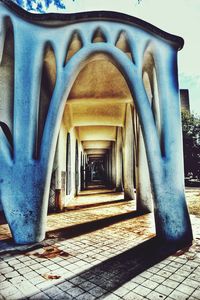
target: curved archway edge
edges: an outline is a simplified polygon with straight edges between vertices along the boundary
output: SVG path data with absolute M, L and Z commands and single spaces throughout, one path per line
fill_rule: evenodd
M 175 113 L 164 120 L 163 129 L 168 128 L 171 119 L 176 126 L 175 135 L 168 133 L 167 141 L 169 149 L 167 157 L 162 158 L 158 136 L 152 112 L 142 81 L 141 62 L 145 48 L 146 40 L 136 47 L 135 40 L 130 44 L 135 56 L 134 63 L 121 51 L 109 42 L 105 43 L 85 44 L 71 59 L 63 68 L 63 59 L 65 51 L 64 43 L 58 45 L 57 41 L 52 42 L 55 53 L 57 68 L 57 78 L 46 121 L 42 139 L 39 160 L 33 160 L 33 152 L 35 136 L 35 128 L 37 121 L 37 109 L 39 101 L 38 89 L 40 85 L 41 67 L 44 41 L 41 33 L 37 38 L 38 28 L 34 32 L 34 36 L 30 38 L 26 29 L 24 36 L 18 33 L 22 29 L 20 21 L 14 17 L 14 25 L 16 38 L 15 57 L 16 70 L 15 75 L 14 139 L 14 156 L 10 163 L 7 147 L 3 139 L 0 140 L 3 150 L 0 154 L 0 162 L 2 167 L 1 182 L 1 196 L 5 213 L 14 238 L 17 243 L 31 243 L 44 240 L 49 186 L 57 138 L 66 100 L 73 84 L 79 72 L 95 53 L 104 53 L 116 65 L 126 80 L 135 103 L 143 134 L 147 156 L 154 199 L 156 230 L 159 237 L 166 241 L 183 244 L 190 242 L 192 238 L 191 226 L 184 195 L 183 174 L 177 174 L 174 165 L 178 166 L 178 170 L 183 170 L 181 162 L 177 160 L 175 153 L 177 146 L 180 142 L 179 138 L 175 141 L 181 130 L 180 125 L 180 109 L 178 99 L 178 91 L 171 83 L 166 87 L 163 76 L 169 77 L 174 67 L 176 51 L 167 44 L 164 54 L 164 58 L 168 65 L 168 73 L 164 72 L 160 86 L 160 90 L 167 91 L 175 106 Z M 169 106 L 172 101 L 168 101 L 167 112 L 169 112 Z M 24 185 L 25 179 L 27 187 L 25 192 Z M 17 179 L 17 193 L 15 191 Z M 27 82 L 22 83 L 25 77 Z M 122 26 L 117 25 L 119 30 Z M 96 24 L 91 26 L 96 28 Z M 28 60 L 26 56 L 29 52 Z M 141 54 L 138 52 L 142 49 Z

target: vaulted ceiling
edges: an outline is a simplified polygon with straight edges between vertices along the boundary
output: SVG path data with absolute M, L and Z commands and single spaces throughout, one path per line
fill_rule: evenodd
M 78 135 L 85 151 L 89 155 L 104 155 L 106 150 L 110 148 L 112 143 L 116 140 L 116 131 L 117 127 L 123 127 L 125 122 L 126 104 L 129 103 L 133 103 L 131 95 L 125 79 L 117 68 L 100 54 L 99 60 L 95 60 L 87 64 L 78 75 L 69 95 L 66 105 L 64 117 L 64 122 L 69 121 L 71 129 L 73 127 L 77 128 Z

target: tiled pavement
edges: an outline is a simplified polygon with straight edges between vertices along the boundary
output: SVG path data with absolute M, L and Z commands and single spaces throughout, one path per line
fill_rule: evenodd
M 123 202 L 95 207 L 90 207 L 48 216 L 49 238 L 34 249 L 17 250 L 14 246 L 9 253 L 3 252 L 0 258 L 0 299 L 6 299 L 10 300 L 19 299 L 83 299 L 87 300 L 94 299 L 131 299 L 169 299 L 173 300 L 200 299 L 200 218 L 196 216 L 191 216 L 195 238 L 194 244 L 189 248 L 177 252 L 169 251 L 154 238 L 154 225 L 152 215 L 138 216 L 132 212 L 134 203 Z M 0 225 L 4 227 L 4 234 L 10 235 L 4 225 Z M 59 225 L 62 229 L 58 231 Z M 83 230 L 79 231 L 82 225 Z

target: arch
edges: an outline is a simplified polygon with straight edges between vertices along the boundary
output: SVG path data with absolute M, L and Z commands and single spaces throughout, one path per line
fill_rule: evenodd
M 61 84 L 56 86 L 55 91 L 52 98 L 50 110 L 46 121 L 43 139 L 43 145 L 45 145 L 45 153 L 43 147 L 41 156 L 44 161 L 48 156 L 46 151 L 50 151 L 53 142 L 55 146 L 55 140 L 60 128 L 61 116 L 63 115 L 64 105 L 73 84 L 80 71 L 92 58 L 96 53 L 102 53 L 107 56 L 110 61 L 117 67 L 124 77 L 133 96 L 135 106 L 138 113 L 144 136 L 147 147 L 147 154 L 148 152 L 150 166 L 152 170 L 152 175 L 158 173 L 158 167 L 159 169 L 159 174 L 162 174 L 161 161 L 160 148 L 152 111 L 144 89 L 143 82 L 136 72 L 136 68 L 134 64 L 130 65 L 130 61 L 125 54 L 118 49 L 110 45 L 96 43 L 89 47 L 83 48 L 74 55 L 70 60 L 63 70 Z M 53 140 L 49 140 L 49 131 L 50 127 L 53 132 Z M 148 147 L 148 141 L 150 138 L 151 147 Z M 57 115 L 55 115 L 55 111 L 59 111 Z M 64 84 L 65 88 L 63 88 L 63 82 Z M 152 163 L 156 160 L 155 164 Z
M 13 146 L 13 125 L 14 119 L 13 121 L 14 107 L 14 82 L 15 62 L 14 64 L 15 56 L 15 44 L 14 27 L 11 18 L 8 17 L 2 20 L 2 24 L 3 28 L 0 29 L 0 71 L 0 81 L 1 85 L 0 92 L 0 116 L 1 126 L 4 133 L 8 140 L 10 145 Z M 1 25 L 1 18 L 0 20 L 0 27 Z
M 130 46 L 128 36 L 126 32 L 127 31 L 122 30 L 118 35 L 117 39 L 115 43 L 115 47 L 119 49 L 124 53 L 127 55 L 127 56 L 131 61 L 135 62 L 134 59 L 132 50 Z
M 177 193 L 177 186 L 171 187 L 171 166 L 167 167 L 165 159 L 162 157 L 157 129 L 155 123 L 153 113 L 145 90 L 140 71 L 140 67 L 133 64 L 125 54 L 115 47 L 109 44 L 103 43 L 95 43 L 78 51 L 70 60 L 63 70 L 60 82 L 57 83 L 52 100 L 51 105 L 45 126 L 43 144 L 45 147 L 45 154 L 43 147 L 41 157 L 45 166 L 48 162 L 52 155 L 47 152 L 54 148 L 56 137 L 60 127 L 61 118 L 63 114 L 65 102 L 68 97 L 69 92 L 77 76 L 81 70 L 95 54 L 102 53 L 107 56 L 110 61 L 117 67 L 124 77 L 127 83 L 134 100 L 134 102 L 140 123 L 145 145 L 152 189 L 154 204 L 154 208 L 156 223 L 156 229 L 159 236 L 166 240 L 170 241 L 174 240 L 181 241 L 191 239 L 191 228 L 184 197 L 183 192 Z M 180 209 L 178 218 L 174 216 L 170 207 L 163 206 L 163 199 L 171 204 L 172 189 L 174 198 L 183 205 L 179 204 Z M 172 230 L 176 222 L 178 230 Z M 51 139 L 49 139 L 49 132 L 52 132 Z M 168 183 L 166 187 L 166 179 Z
M 43 132 L 45 121 L 48 111 L 49 107 L 56 81 L 56 63 L 55 54 L 52 45 L 49 43 L 44 44 L 43 62 L 41 75 L 40 92 L 40 97 L 38 105 L 38 118 L 36 126 L 37 127 L 35 139 L 35 149 L 34 158 L 37 160 L 40 152 L 41 140 Z
M 12 148 L 13 146 L 13 139 L 12 134 L 7 124 L 3 122 L 0 121 L 0 128 L 1 128 L 9 143 Z
M 79 32 L 78 31 L 74 31 L 71 35 L 71 39 L 69 41 L 67 48 L 66 55 L 64 63 L 65 66 L 67 63 L 73 55 L 83 47 L 83 43 L 82 38 Z
M 155 63 L 153 47 L 150 43 L 146 48 L 143 58 L 144 62 L 143 63 L 143 70 L 142 68 L 143 76 L 143 80 L 146 92 L 147 92 L 148 97 L 151 104 L 152 110 L 160 141 L 160 144 L 162 148 L 161 137 L 161 105 L 159 95 L 157 77 L 157 72 Z M 145 83 L 146 80 L 146 85 Z
M 92 43 L 105 42 L 106 44 L 107 40 L 106 36 L 101 28 L 97 28 L 94 33 L 92 37 Z
M 47 27 L 39 24 L 31 21 L 22 35 L 22 24 L 15 27 L 15 36 L 17 40 L 15 44 L 17 66 L 23 66 L 15 75 L 15 85 L 20 88 L 23 81 L 22 88 L 15 90 L 14 148 L 15 152 L 15 163 L 12 169 L 8 167 L 4 173 L 5 181 L 1 191 L 4 198 L 4 203 L 8 203 L 7 215 L 12 226 L 16 221 L 15 236 L 19 243 L 29 242 L 44 239 L 44 217 L 47 197 L 57 138 L 66 100 L 73 83 L 80 71 L 89 60 L 93 58 L 95 54 L 102 53 L 119 69 L 126 81 L 133 96 L 135 105 L 141 125 L 144 138 L 155 203 L 155 210 L 157 229 L 160 236 L 169 241 L 174 240 L 187 242 L 191 240 L 191 234 L 187 210 L 184 200 L 183 188 L 177 175 L 173 183 L 172 178 L 174 166 L 178 161 L 177 153 L 174 160 L 172 156 L 176 145 L 175 139 L 181 130 L 176 118 L 178 114 L 177 95 L 177 74 L 172 74 L 172 70 L 175 66 L 176 60 L 176 51 L 181 45 L 176 38 L 172 39 L 166 35 L 159 34 L 154 27 L 145 27 L 146 23 L 136 22 L 126 18 L 124 22 L 134 36 L 135 27 L 152 33 L 152 39 L 158 37 L 159 41 L 158 45 L 164 45 L 166 57 L 156 60 L 162 65 L 158 83 L 167 81 L 162 79 L 169 79 L 162 89 L 162 104 L 167 94 L 172 96 L 175 112 L 172 117 L 173 125 L 178 128 L 172 136 L 170 132 L 170 100 L 167 101 L 167 112 L 161 122 L 166 123 L 165 129 L 165 144 L 168 151 L 167 159 L 161 155 L 160 145 L 153 114 L 147 97 L 142 79 L 142 62 L 144 50 L 144 44 L 146 37 L 141 39 L 140 45 L 136 47 L 136 38 L 129 41 L 131 49 L 136 49 L 135 64 L 120 50 L 115 47 L 110 43 L 85 43 L 70 59 L 64 67 L 63 65 L 65 48 L 60 35 L 57 39 L 55 23 L 50 25 L 53 29 L 52 36 L 46 35 Z M 40 160 L 34 161 L 33 157 L 33 141 L 38 105 L 37 88 L 42 64 L 43 52 L 42 48 L 46 40 L 54 41 L 55 55 L 57 64 L 58 76 L 45 123 L 41 144 Z M 17 172 L 23 174 L 22 178 L 27 178 L 29 190 L 26 195 L 31 201 L 27 201 L 23 208 L 24 192 L 20 185 L 18 192 L 14 198 L 14 184 Z M 113 21 L 113 16 L 103 14 L 103 20 L 116 27 L 116 31 L 121 29 L 122 14 L 119 23 Z M 88 37 L 87 26 L 92 19 L 82 18 L 79 26 L 86 25 L 84 34 Z M 29 37 L 29 28 L 37 28 L 34 35 L 36 43 Z M 29 80 L 27 86 L 23 82 L 27 72 Z M 101 15 L 91 13 L 90 16 L 99 21 L 97 17 Z M 178 205 L 179 209 L 176 214 L 172 213 Z M 24 227 L 28 218 L 29 222 L 23 233 Z M 37 38 L 37 31 L 41 29 L 41 34 Z M 182 166 L 180 162 L 178 169 L 181 171 Z M 178 151 L 180 148 L 180 137 L 178 143 Z M 23 104 L 26 99 L 25 113 Z M 17 16 L 12 18 L 17 22 Z M 26 55 L 28 50 L 29 55 L 27 60 Z M 62 26 L 63 33 L 66 26 Z M 67 36 L 71 35 L 71 28 Z M 75 18 L 72 23 L 77 23 Z M 23 119 L 24 125 L 20 126 Z M 34 16 L 35 20 L 41 20 Z M 94 27 L 92 21 L 90 27 Z M 171 84 L 174 78 L 175 84 Z M 28 228 L 31 231 L 28 236 Z

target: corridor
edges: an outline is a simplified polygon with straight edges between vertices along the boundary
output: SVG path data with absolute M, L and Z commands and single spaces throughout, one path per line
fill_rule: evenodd
M 110 189 L 117 192 L 123 192 L 126 200 L 136 199 L 135 189 L 137 184 L 139 207 L 145 211 L 150 211 L 152 204 L 150 184 L 146 157 L 138 118 L 128 86 L 124 78 L 116 67 L 111 63 L 107 57 L 102 54 L 96 54 L 79 73 L 72 87 L 66 102 L 58 139 L 54 161 L 52 176 L 49 210 L 62 210 L 71 205 L 76 197 L 87 190 L 102 189 Z M 73 39 L 71 43 L 69 55 L 73 55 L 81 44 L 78 36 L 74 35 Z M 51 61 L 51 68 L 55 71 L 52 67 L 53 60 L 50 48 L 47 53 L 48 58 L 45 62 L 48 73 L 48 65 Z M 120 38 L 119 45 L 129 54 L 123 35 Z M 142 179 L 142 172 L 145 172 L 145 178 L 143 186 L 145 189 L 145 195 L 139 185 Z M 137 140 L 141 145 L 140 154 L 136 149 Z M 143 165 L 143 171 L 137 169 L 141 162 Z M 98 32 L 97 38 L 102 38 Z

